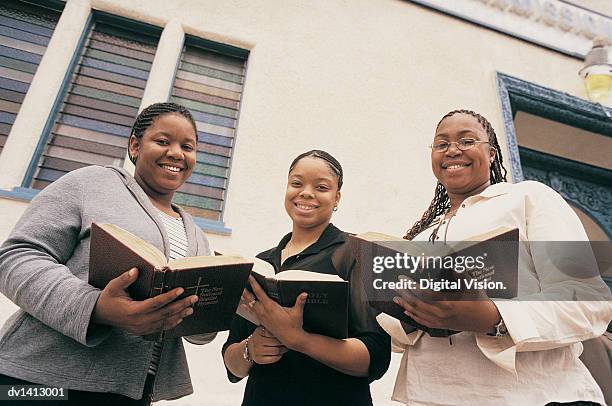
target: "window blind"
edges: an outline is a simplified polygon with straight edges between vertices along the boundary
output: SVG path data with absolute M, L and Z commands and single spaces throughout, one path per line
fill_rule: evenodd
M 1 153 L 31 82 L 49 42 L 61 13 L 53 10 L 28 4 L 13 0 L 3 0 L 0 4 L 0 153 Z
M 41 157 L 31 185 L 34 188 L 41 189 L 71 170 L 94 164 L 105 165 L 111 164 L 121 166 L 125 157 L 131 127 L 137 115 L 156 49 L 158 38 L 101 22 L 95 22 L 90 31 L 64 100 L 57 114 L 47 144 Z
M 195 46 L 187 45 L 183 50 L 172 93 L 171 100 L 189 108 L 195 119 L 198 131 L 197 165 L 191 177 L 175 195 L 174 202 L 181 205 L 193 215 L 212 220 L 221 220 L 222 210 L 228 184 L 232 151 L 235 140 L 235 133 L 243 87 L 246 60 L 239 58 L 225 55 Z

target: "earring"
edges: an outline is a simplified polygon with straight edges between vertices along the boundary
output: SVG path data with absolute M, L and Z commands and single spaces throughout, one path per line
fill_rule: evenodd
M 333 211 L 336 212 L 338 211 L 338 206 L 334 206 Z
M 130 146 L 132 137 L 134 137 L 137 142 L 138 140 L 136 136 L 132 133 L 129 138 L 128 142 L 128 146 L 127 153 L 129 160 L 131 161 L 133 165 L 136 165 L 137 158 L 137 154 L 136 156 L 133 156 L 130 152 Z M 139 148 L 138 146 L 138 148 L 137 151 Z
M 131 161 L 133 165 L 136 165 L 137 157 L 135 157 L 128 153 L 128 157 L 130 161 Z

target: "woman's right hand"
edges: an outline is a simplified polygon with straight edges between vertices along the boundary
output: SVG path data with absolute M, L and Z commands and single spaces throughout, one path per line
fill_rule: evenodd
M 418 323 L 430 328 L 447 329 L 461 331 L 471 331 L 484 334 L 493 332 L 494 326 L 500 322 L 501 314 L 492 300 L 488 298 L 485 291 L 481 289 L 467 290 L 460 290 L 449 292 L 437 292 L 430 289 L 410 288 L 406 289 L 396 289 L 398 296 L 394 297 L 393 301 L 404 309 L 404 313 Z M 400 275 L 399 280 L 410 280 L 414 281 L 414 286 L 419 286 L 417 282 L 407 276 Z
M 129 296 L 127 289 L 137 278 L 139 269 L 133 268 L 118 277 L 110 281 L 102 291 L 95 306 L 92 318 L 94 322 L 117 327 L 135 335 L 144 335 L 163 330 L 171 329 L 178 325 L 186 317 L 193 313 L 192 306 L 199 298 L 194 295 L 175 301 L 183 292 L 183 288 L 177 288 L 163 294 L 141 301 L 135 301 Z
M 258 364 L 271 364 L 279 361 L 288 350 L 281 342 L 263 327 L 259 325 L 251 336 L 247 344 L 250 356 L 253 361 Z

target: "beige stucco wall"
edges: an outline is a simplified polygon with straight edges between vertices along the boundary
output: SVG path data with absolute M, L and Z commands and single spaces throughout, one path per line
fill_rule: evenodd
M 234 230 L 230 243 L 241 249 L 254 252 L 276 241 L 289 225 L 281 207 L 287 166 L 296 154 L 313 147 L 326 149 L 338 157 L 345 168 L 346 184 L 340 210 L 334 221 L 351 231 L 378 230 L 399 235 L 421 213 L 431 197 L 434 183 L 429 170 L 428 144 L 436 122 L 445 112 L 456 107 L 471 107 L 489 117 L 501 134 L 501 118 L 494 71 L 501 71 L 538 84 L 580 96 L 583 86 L 576 74 L 582 62 L 402 1 L 374 2 L 363 0 L 348 3 L 343 1 L 280 1 L 230 2 L 200 1 L 185 2 L 183 9 L 175 10 L 166 2 L 135 1 L 128 4 L 160 4 L 147 8 L 158 17 L 182 15 L 185 31 L 203 30 L 214 39 L 230 38 L 239 43 L 252 43 L 225 216 L 226 225 Z M 229 243 L 229 239 L 214 238 L 220 247 Z
M 27 202 L 21 201 L 22 200 L 6 199 L 0 198 L 0 241 L 4 241 L 15 224 L 27 206 Z
M 251 49 L 238 128 L 224 221 L 233 231 L 231 236 L 209 235 L 218 250 L 230 249 L 254 254 L 275 244 L 290 227 L 283 208 L 283 196 L 288 165 L 297 154 L 312 148 L 325 149 L 337 157 L 345 168 L 345 184 L 340 208 L 333 221 L 342 228 L 355 232 L 373 230 L 400 235 L 425 209 L 433 194 L 434 180 L 429 167 L 429 145 L 437 120 L 450 109 L 469 108 L 480 112 L 491 120 L 505 148 L 500 106 L 494 72 L 499 71 L 543 86 L 583 97 L 582 85 L 577 75 L 581 61 L 399 0 L 250 0 L 195 0 L 178 2 L 163 0 L 91 0 L 93 7 L 112 13 L 160 24 L 176 19 L 182 23 L 184 32 Z M 227 383 L 220 361 L 219 350 L 222 340 L 218 339 L 213 345 L 188 350 L 198 394 L 176 403 L 186 405 L 213 400 L 210 405 L 235 404 L 241 393 L 240 387 Z M 0 198 L 0 240 L 4 239 L 25 206 L 19 202 Z M 392 370 L 375 389 L 376 404 L 387 404 L 397 363 L 396 358 Z M 0 303 L 0 318 L 6 317 L 10 307 Z
M 488 117 L 504 141 L 495 72 L 500 71 L 557 90 L 583 97 L 582 84 L 577 75 L 581 61 L 545 49 L 403 1 L 372 2 L 368 0 L 342 1 L 233 1 L 195 0 L 178 3 L 159 0 L 93 1 L 94 8 L 160 24 L 176 19 L 182 22 L 185 32 L 251 48 L 224 219 L 233 232 L 230 237 L 211 236 L 219 248 L 229 247 L 254 253 L 276 242 L 289 226 L 282 204 L 287 167 L 294 155 L 311 148 L 323 148 L 334 154 L 345 167 L 346 181 L 340 209 L 334 221 L 348 230 L 359 232 L 372 229 L 400 235 L 426 206 L 431 197 L 434 183 L 429 166 L 428 146 L 436 122 L 448 110 L 458 107 L 473 108 Z M 0 235 L 5 233 L 6 224 L 1 224 Z

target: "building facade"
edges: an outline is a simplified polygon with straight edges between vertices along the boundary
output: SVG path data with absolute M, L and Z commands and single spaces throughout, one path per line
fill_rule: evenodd
M 401 236 L 430 204 L 435 184 L 430 168 L 428 147 L 439 119 L 451 109 L 466 108 L 480 112 L 492 122 L 504 151 L 505 165 L 514 181 L 537 178 L 561 192 L 578 212 L 593 239 L 609 240 L 612 235 L 612 181 L 612 108 L 587 101 L 578 72 L 595 36 L 612 43 L 612 7 L 606 2 L 569 2 L 558 0 L 488 0 L 426 1 L 316 0 L 308 1 L 120 0 L 4 1 L 0 7 L 0 240 L 4 240 L 36 192 L 72 169 L 93 164 L 113 164 L 132 169 L 125 152 L 131 124 L 140 109 L 154 102 L 172 100 L 191 108 L 198 125 L 198 165 L 192 178 L 177 195 L 176 202 L 188 208 L 219 251 L 239 251 L 251 256 L 276 244 L 291 226 L 282 204 L 288 167 L 295 156 L 311 148 L 324 149 L 338 158 L 346 172 L 340 207 L 332 222 L 350 232 L 378 231 Z M 208 371 L 194 376 L 196 395 L 176 403 L 188 405 L 214 396 L 213 405 L 235 404 L 243 386 L 227 384 L 220 360 L 220 337 L 214 345 L 189 350 L 192 371 Z M 377 404 L 389 403 L 395 365 L 375 390 Z M 12 308 L 5 299 L 0 308 L 3 321 Z

